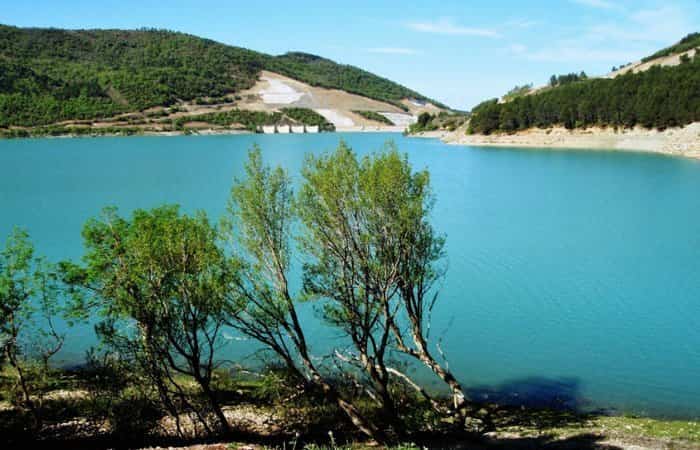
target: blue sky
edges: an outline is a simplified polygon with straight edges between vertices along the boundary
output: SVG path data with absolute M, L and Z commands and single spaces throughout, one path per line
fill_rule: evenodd
M 460 0 L 425 1 L 299 0 L 290 1 L 186 0 L 153 1 L 145 0 L 36 0 L 22 1 L 0 0 L 0 23 L 22 26 L 73 28 L 120 28 L 157 27 L 192 33 L 226 43 L 275 54 L 298 50 L 322 55 L 343 63 L 353 64 L 394 80 L 455 107 L 467 109 L 484 99 L 498 96 L 517 84 L 531 83 L 544 84 L 551 74 L 585 70 L 588 74 L 603 74 L 613 66 L 637 59 L 678 40 L 689 32 L 700 31 L 700 6 L 698 0 L 642 0 L 630 1 L 596 0 L 523 1 L 509 0 L 474 1 Z

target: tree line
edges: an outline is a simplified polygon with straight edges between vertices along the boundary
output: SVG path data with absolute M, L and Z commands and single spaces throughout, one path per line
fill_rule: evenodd
M 587 74 L 583 71 L 578 74 L 576 73 L 572 73 L 561 75 L 551 75 L 549 83 L 550 87 L 554 87 L 563 85 L 571 83 L 588 79 Z
M 314 126 L 318 126 L 320 131 L 335 131 L 334 125 L 326 120 L 327 119 L 315 111 L 307 108 L 282 108 L 280 112 L 253 111 L 236 109 L 222 112 L 216 112 L 194 115 L 181 116 L 173 120 L 173 127 L 178 130 L 184 129 L 186 123 L 193 121 L 209 123 L 222 126 L 242 125 L 254 132 L 264 125 L 274 125 L 297 124 Z
M 445 273 L 444 254 L 445 239 L 429 223 L 433 200 L 428 171 L 414 171 L 406 158 L 392 146 L 381 152 L 360 158 L 343 142 L 333 153 L 306 157 L 300 188 L 294 193 L 290 176 L 283 168 L 265 165 L 259 148 L 250 151 L 244 178 L 234 180 L 225 215 L 219 223 L 212 223 L 205 213 L 183 214 L 177 206 L 168 205 L 123 216 L 110 207 L 84 225 L 82 234 L 86 251 L 81 261 L 64 261 L 53 265 L 36 256 L 26 232 L 15 231 L 0 254 L 0 343 L 5 362 L 11 366 L 22 394 L 17 403 L 31 412 L 36 425 L 42 422 L 42 410 L 35 402 L 28 368 L 48 367 L 50 358 L 61 348 L 66 336 L 52 326 L 36 327 L 37 322 L 52 324 L 57 315 L 75 321 L 92 320 L 106 356 L 125 370 L 141 375 L 142 383 L 151 388 L 160 408 L 173 418 L 180 433 L 184 413 L 211 434 L 231 430 L 214 383 L 226 334 L 234 330 L 263 347 L 306 392 L 314 391 L 342 411 L 358 431 L 380 442 L 399 442 L 409 434 L 399 388 L 409 389 L 441 422 L 462 429 L 472 413 L 464 389 L 428 340 L 429 316 L 439 299 L 434 289 Z M 309 324 L 299 318 L 300 302 L 317 301 L 321 320 L 345 338 L 343 347 L 320 359 L 309 341 Z M 403 367 L 401 360 L 423 365 L 442 381 L 451 393 L 449 401 L 433 395 Z M 293 258 L 302 261 L 301 289 L 296 293 L 291 287 Z M 196 385 L 197 397 L 187 386 Z
M 672 46 L 663 49 L 649 56 L 642 58 L 642 62 L 647 62 L 657 58 L 680 53 L 690 50 L 700 48 L 700 33 L 691 33 L 686 36 L 677 43 Z
M 592 126 L 609 126 L 630 128 L 638 125 L 647 128 L 662 129 L 684 125 L 700 120 L 700 57 L 696 56 L 674 67 L 655 66 L 644 72 L 623 74 L 612 79 L 589 79 L 571 82 L 531 95 L 525 95 L 501 104 L 495 99 L 483 102 L 472 110 L 469 132 L 485 134 L 523 130 L 533 127 L 543 128 L 558 125 L 571 129 Z
M 432 114 L 426 111 L 421 113 L 415 122 L 408 126 L 407 133 L 412 134 L 431 131 L 440 130 L 454 131 L 465 123 L 468 118 L 467 114 L 459 112 L 450 112 L 442 111 L 436 114 Z
M 390 126 L 394 126 L 395 124 L 385 116 L 380 113 L 375 111 L 363 110 L 353 110 L 353 112 L 361 116 L 366 119 L 379 123 Z

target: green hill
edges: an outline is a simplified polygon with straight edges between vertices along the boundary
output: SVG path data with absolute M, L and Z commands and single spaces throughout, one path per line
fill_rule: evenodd
M 611 79 L 605 78 L 583 79 L 543 90 L 536 94 L 519 96 L 507 102 L 499 103 L 496 99 L 485 101 L 473 109 L 469 129 L 470 133 L 489 134 L 495 132 L 512 132 L 535 127 L 543 128 L 558 125 L 571 129 L 598 125 L 603 126 L 633 127 L 639 125 L 648 128 L 663 128 L 681 126 L 700 120 L 700 55 L 693 58 L 682 58 L 680 65 L 663 67 L 658 65 L 639 73 L 627 73 Z
M 391 81 L 352 66 L 342 65 L 321 57 L 300 53 L 273 56 L 181 33 L 161 30 L 74 30 L 23 28 L 0 25 L 0 127 L 45 125 L 67 120 L 82 120 L 109 117 L 119 113 L 138 111 L 155 106 L 168 106 L 183 100 L 218 97 L 234 93 L 253 86 L 261 70 L 274 71 L 312 85 L 338 89 L 398 105 L 403 98 L 428 99 L 416 92 Z

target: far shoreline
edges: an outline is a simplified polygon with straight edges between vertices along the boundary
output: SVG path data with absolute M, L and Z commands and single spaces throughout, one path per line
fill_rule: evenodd
M 629 129 L 620 129 L 593 127 L 586 129 L 568 130 L 562 127 L 556 127 L 544 129 L 531 129 L 514 133 L 503 133 L 487 135 L 469 135 L 463 127 L 453 132 L 441 131 L 422 132 L 410 136 L 422 138 L 436 138 L 447 144 L 453 145 L 510 148 L 527 148 L 531 149 L 544 148 L 564 150 L 617 151 L 660 154 L 700 160 L 700 121 L 683 127 L 672 128 L 661 131 L 644 129 L 640 127 Z
M 611 128 L 595 128 L 568 130 L 561 127 L 543 129 L 532 129 L 515 133 L 503 133 L 487 135 L 469 135 L 463 127 L 451 132 L 444 130 L 427 131 L 411 134 L 401 127 L 380 126 L 372 127 L 365 126 L 339 127 L 334 131 L 324 131 L 320 133 L 274 133 L 266 134 L 244 129 L 196 129 L 188 130 L 138 131 L 127 129 L 103 133 L 90 133 L 40 134 L 25 136 L 0 136 L 0 140 L 31 139 L 59 139 L 144 136 L 149 137 L 204 136 L 252 135 L 300 135 L 328 133 L 380 133 L 403 134 L 408 138 L 438 139 L 445 144 L 458 146 L 525 149 L 534 150 L 541 149 L 624 152 L 635 153 L 647 153 L 700 160 L 700 121 L 681 128 L 674 128 L 661 131 L 640 128 L 615 130 Z
M 198 136 L 253 135 L 269 136 L 274 135 L 308 135 L 342 133 L 390 133 L 397 134 L 404 133 L 405 129 L 401 127 L 345 127 L 339 128 L 334 131 L 324 131 L 317 133 L 263 133 L 239 129 L 203 129 L 179 131 L 178 130 L 158 131 L 148 131 L 134 132 L 130 130 L 124 130 L 123 132 L 91 133 L 39 134 L 24 136 L 4 136 L 0 135 L 0 143 L 4 140 L 35 139 L 69 139 L 90 138 L 113 137 L 136 137 L 140 136 L 159 137 Z

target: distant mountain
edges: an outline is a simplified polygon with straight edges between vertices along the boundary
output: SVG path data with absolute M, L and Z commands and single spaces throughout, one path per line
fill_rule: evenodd
M 661 129 L 686 125 L 700 120 L 700 38 L 700 34 L 696 33 L 688 36 L 672 47 L 664 49 L 637 63 L 626 65 L 603 78 L 589 78 L 585 76 L 567 76 L 564 83 L 550 83 L 550 86 L 534 89 L 528 87 L 500 100 L 496 99 L 488 100 L 473 108 L 468 131 L 475 134 L 508 133 L 534 128 L 561 126 L 571 129 L 593 126 L 609 126 L 630 128 L 636 126 Z
M 263 70 L 286 76 L 312 86 L 342 90 L 408 111 L 408 101 L 437 103 L 414 91 L 389 80 L 353 66 L 339 64 L 327 59 L 303 53 L 290 53 L 274 56 L 177 32 L 147 29 L 137 30 L 74 30 L 23 28 L 0 25 L 0 127 L 35 127 L 70 121 L 102 119 L 157 107 L 173 106 L 186 102 L 202 104 L 218 103 L 236 105 L 236 95 L 255 86 Z

